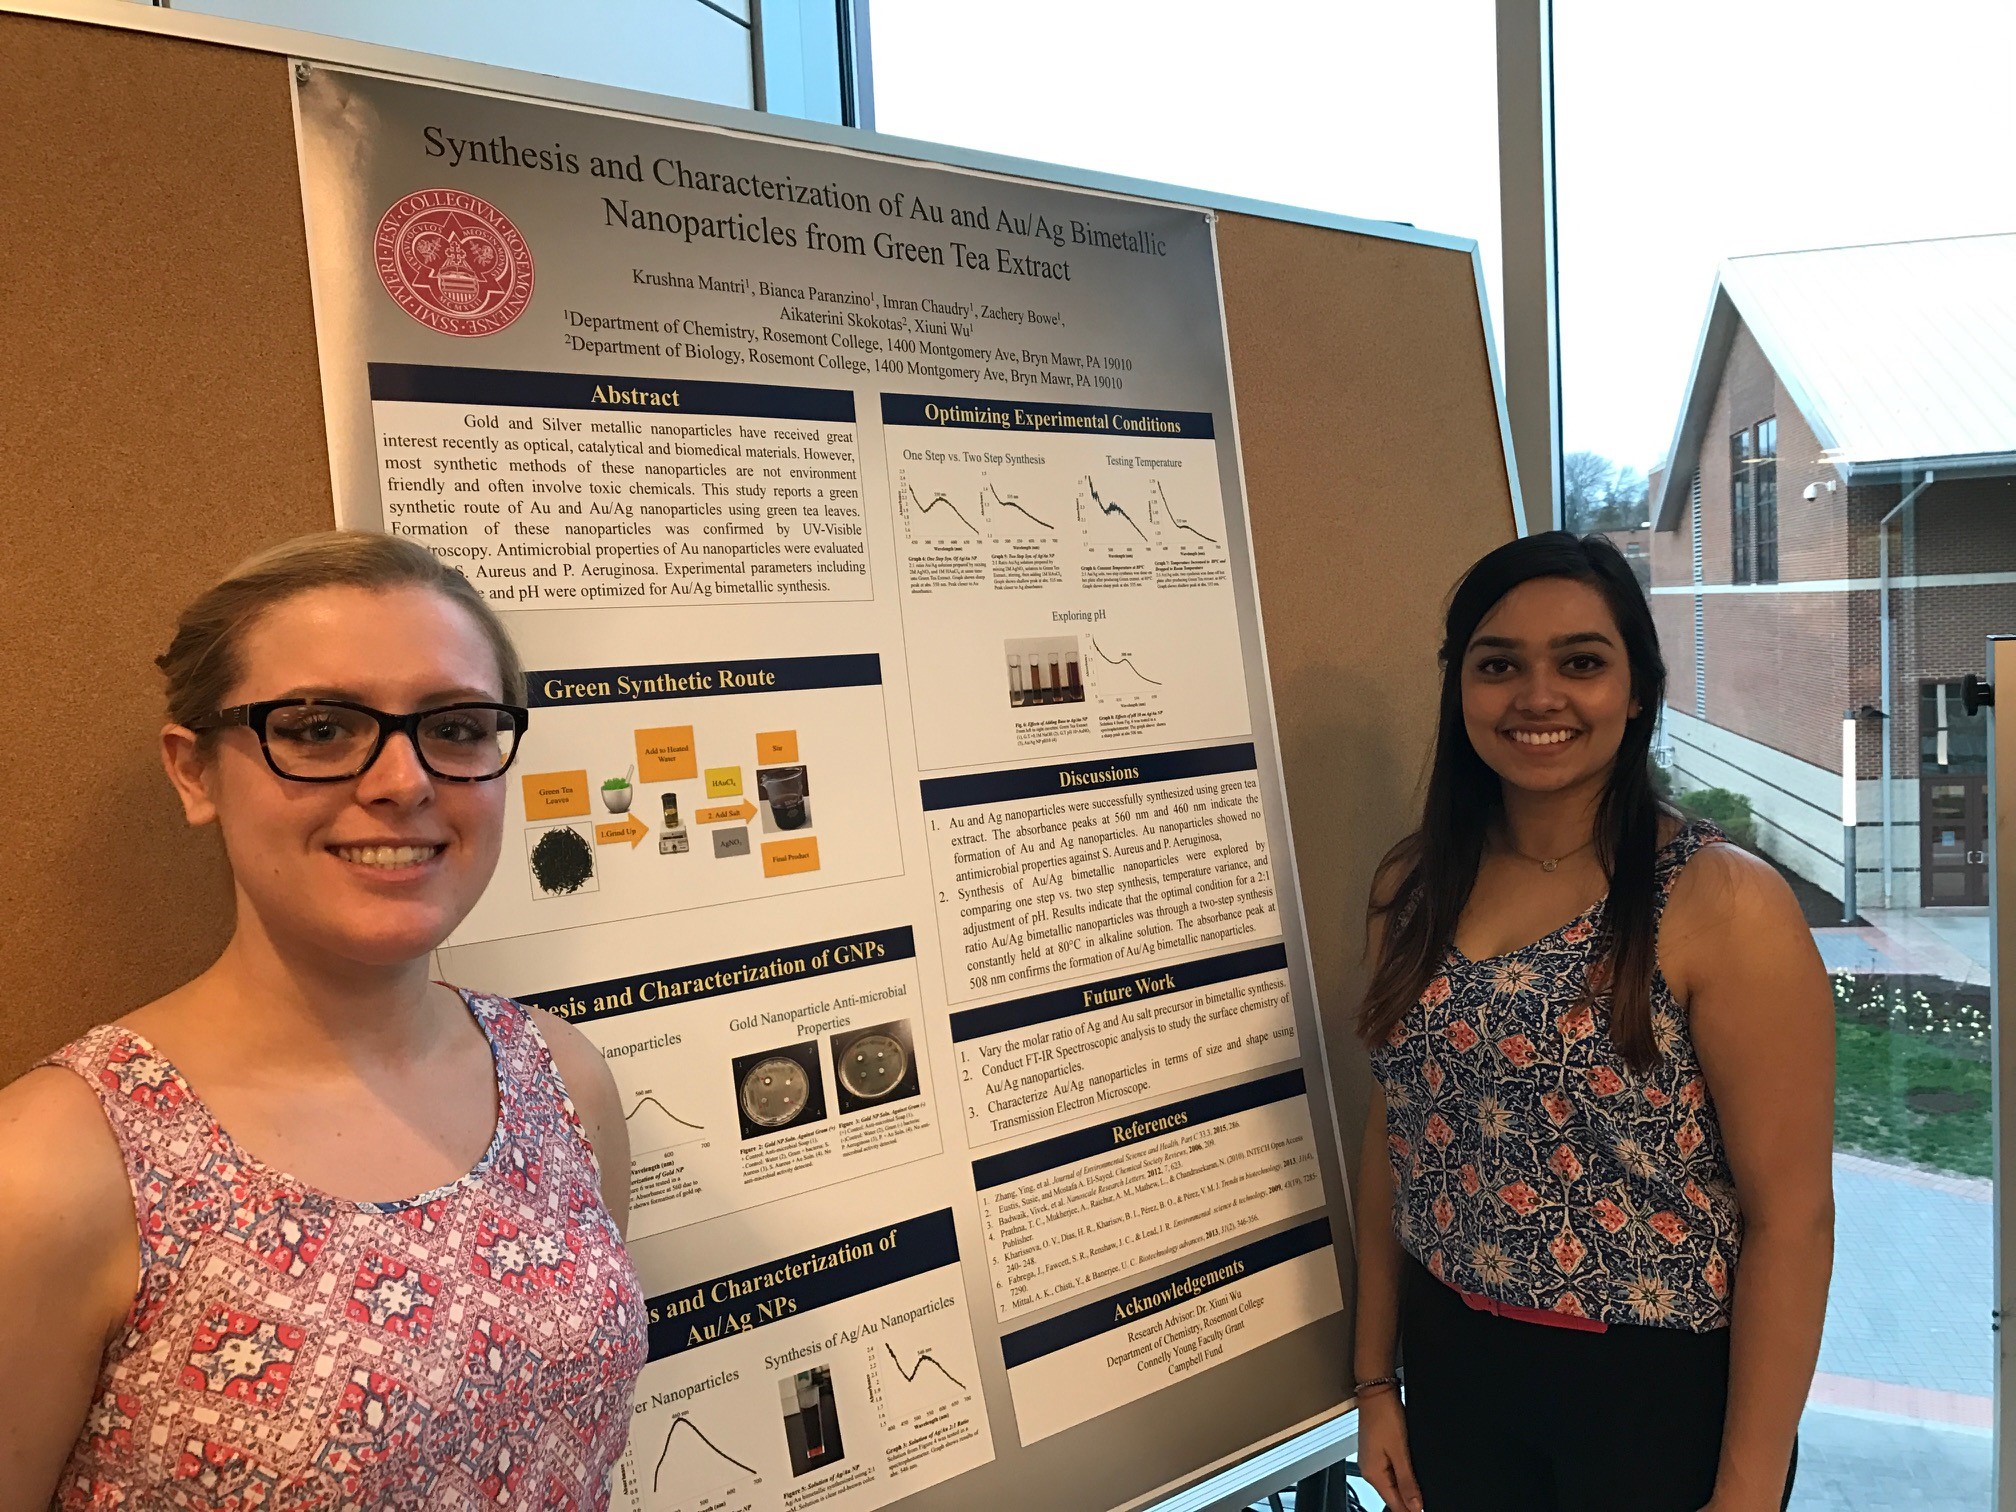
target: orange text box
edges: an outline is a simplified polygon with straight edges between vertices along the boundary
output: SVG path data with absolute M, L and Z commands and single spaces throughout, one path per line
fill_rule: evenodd
M 685 726 L 639 729 L 634 733 L 639 781 L 649 783 L 689 780 L 697 776 L 693 727 Z
M 795 731 L 776 731 L 756 734 L 757 762 L 764 765 L 794 764 L 799 761 L 797 735 Z
M 595 827 L 597 845 L 605 845 L 627 842 L 634 850 L 641 841 L 651 833 L 651 827 L 634 814 L 626 814 L 618 821 L 611 823 L 598 823 Z
M 586 769 L 573 771 L 526 774 L 521 778 L 527 820 L 585 816 L 591 811 Z
M 705 774 L 707 798 L 715 798 L 739 796 L 743 793 L 742 770 L 738 767 L 708 768 Z
M 761 847 L 763 870 L 766 878 L 818 871 L 820 866 L 817 838 L 808 836 L 800 839 L 766 842 Z

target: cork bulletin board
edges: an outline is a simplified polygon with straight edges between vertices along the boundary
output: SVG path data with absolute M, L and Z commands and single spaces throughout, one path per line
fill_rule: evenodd
M 0 245 L 10 296 L 0 304 L 0 454 L 8 489 L 0 620 L 18 688 L 3 738 L 24 792 L 0 820 L 8 1005 L 0 1014 L 0 1081 L 88 1027 L 126 1012 L 199 971 L 226 940 L 231 889 L 214 834 L 188 831 L 157 764 L 160 682 L 152 663 L 180 606 L 246 553 L 331 523 L 333 508 L 286 55 L 114 26 L 0 11 L 11 196 Z M 1239 434 L 1290 817 L 1347 1161 L 1355 1161 L 1368 1077 L 1347 1025 L 1362 985 L 1362 907 L 1373 864 L 1409 823 L 1434 721 L 1434 650 L 1444 595 L 1470 560 L 1514 534 L 1515 516 L 1471 252 L 1244 213 L 1220 213 L 1217 235 Z

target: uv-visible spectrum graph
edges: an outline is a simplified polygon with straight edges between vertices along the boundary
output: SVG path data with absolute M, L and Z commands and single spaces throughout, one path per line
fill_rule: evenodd
M 1149 493 L 1149 512 L 1151 524 L 1160 525 L 1166 522 L 1178 530 L 1214 546 L 1221 544 L 1217 539 L 1190 525 L 1178 516 L 1170 504 L 1160 479 L 1151 479 Z
M 957 537 L 980 538 L 983 532 L 953 501 L 947 492 L 937 491 L 924 498 L 905 477 L 899 480 L 897 499 L 898 511 L 907 534 L 918 539 Z M 934 511 L 942 512 L 937 520 L 931 519 Z
M 1056 536 L 1057 525 L 1043 513 L 1046 507 L 1034 505 L 1016 491 L 1004 491 L 993 479 L 983 474 L 976 481 L 915 484 L 906 473 L 898 475 L 897 511 L 906 536 L 913 541 L 953 542 L 976 547 L 990 540 L 1041 540 Z
M 670 1508 L 735 1486 L 757 1471 L 733 1457 L 688 1413 L 677 1413 L 667 1426 L 651 1471 L 651 1491 L 656 1505 Z
M 1150 539 L 1123 504 L 1103 498 L 1094 478 L 1088 474 L 1081 479 L 1081 492 L 1077 507 L 1078 518 L 1083 523 L 1091 523 L 1095 517 L 1088 513 L 1087 498 L 1099 517 L 1116 518 L 1124 523 L 1145 545 Z
M 633 1104 L 625 1114 L 626 1123 L 630 1124 L 630 1137 L 633 1153 L 637 1157 L 685 1143 L 705 1132 L 705 1126 L 678 1115 L 648 1087 L 637 1089 Z
M 868 1360 L 868 1392 L 886 1432 L 903 1433 L 921 1422 L 941 1419 L 949 1404 L 978 1402 L 967 1382 L 972 1377 L 967 1353 L 947 1340 L 933 1340 L 926 1331 L 922 1336 L 885 1340 L 870 1349 Z
M 965 1383 L 961 1381 L 935 1359 L 928 1349 L 919 1352 L 913 1365 L 906 1369 L 892 1347 L 885 1340 L 884 1347 L 890 1360 L 907 1383 L 914 1383 L 926 1366 L 931 1367 L 951 1385 L 961 1390 L 967 1389 Z
M 1123 652 L 1116 656 L 1110 654 L 1101 646 L 1096 636 L 1091 639 L 1092 647 L 1099 660 L 1112 668 L 1125 670 L 1136 684 L 1155 687 L 1163 687 L 1163 682 L 1148 676 L 1136 665 L 1131 652 Z
M 984 484 L 980 492 L 983 519 L 990 518 L 990 510 L 1001 513 L 1004 518 L 1007 511 L 1012 511 L 1027 521 L 1046 531 L 1055 532 L 1056 527 L 1024 507 L 1015 495 L 1002 496 L 993 483 Z

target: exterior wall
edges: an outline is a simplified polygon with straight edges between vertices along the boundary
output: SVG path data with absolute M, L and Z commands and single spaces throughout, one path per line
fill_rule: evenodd
M 1653 587 L 1684 585 L 1692 582 L 1691 549 L 1691 511 L 1682 509 L 1677 527 L 1670 531 L 1654 530 L 1650 532 L 1648 546 L 1652 567 Z M 1653 469 L 1649 475 L 1648 494 L 1656 495 L 1664 475 L 1664 469 Z M 1689 487 L 1689 476 L 1682 476 L 1675 485 L 1684 490 Z M 1691 462 L 1686 469 L 1691 477 Z M 1668 656 L 1674 653 L 1668 647 Z
M 1682 785 L 1723 786 L 1748 796 L 1758 812 L 1760 845 L 1781 863 L 1832 892 L 1840 890 L 1840 722 L 1845 710 L 1881 704 L 1877 526 L 1910 483 L 1847 486 L 1745 326 L 1738 324 L 1699 453 L 1676 465 L 1700 472 L 1703 636 L 1706 722 L 1695 717 L 1692 519 L 1684 509 L 1674 530 L 1652 533 L 1653 608 L 1669 670 L 1667 732 Z M 2016 633 L 2016 582 L 1900 585 L 1892 589 L 1892 904 L 1910 908 L 1918 904 L 1918 688 L 1926 680 L 1952 680 L 1982 668 L 1984 638 L 1990 633 Z M 2016 573 L 2016 478 L 1938 479 L 1913 505 L 1910 542 L 1892 524 L 1892 581 L 1932 576 Z M 1732 434 L 1774 414 L 1778 422 L 1779 584 L 1734 586 L 1728 443 Z M 1865 827 L 1858 854 L 1862 901 L 1873 907 L 1881 896 L 1881 724 L 1872 718 L 1859 725 L 1857 757 Z M 1813 592 L 1799 583 L 1842 584 Z
M 1697 708 L 1697 698 L 1693 649 L 1693 596 L 1656 594 L 1651 599 L 1654 620 L 1667 670 L 1667 701 L 1669 706 L 1691 712 Z
M 1671 768 L 1679 788 L 1719 787 L 1746 794 L 1754 807 L 1759 847 L 1788 869 L 1837 898 L 1843 887 L 1841 789 L 1837 758 L 1835 771 L 1801 760 L 1668 706 L 1663 721 L 1665 740 L 1671 752 Z M 1877 906 L 1881 897 L 1881 827 L 1876 818 L 1879 783 L 1869 779 L 1857 783 L 1857 897 L 1862 908 Z M 1915 868 L 1908 896 L 1898 906 L 1916 906 Z
M 1707 717 L 1724 728 L 1821 768 L 1840 771 L 1840 722 L 1844 709 L 1851 706 L 1851 640 L 1848 629 L 1850 593 L 1830 592 L 1712 594 L 1704 595 L 1707 678 Z

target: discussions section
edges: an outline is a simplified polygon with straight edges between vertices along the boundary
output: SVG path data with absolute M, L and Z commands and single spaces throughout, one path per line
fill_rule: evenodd
M 800 1512 L 815 1507 L 867 1512 L 993 1460 L 951 1212 L 940 1210 L 679 1287 L 649 1300 L 650 1355 L 633 1400 L 630 1442 L 614 1479 L 612 1505 L 630 1512 Z
M 1002 1336 L 1001 1343 L 1021 1441 L 1025 1445 L 1075 1426 L 1259 1347 L 1341 1309 L 1342 1299 L 1328 1218 L 1320 1218 L 1239 1247 L 1123 1292 Z
M 1254 746 L 1243 743 L 1134 756 L 1111 762 L 1043 766 L 926 780 L 921 783 L 949 1000 L 964 1001 L 1115 963 L 1133 964 L 1280 934 L 1280 925 Z
M 1004 1320 L 1062 1302 L 1086 1290 L 1325 1205 L 1304 1076 L 1300 1068 L 1161 1106 L 976 1161 L 973 1165 L 997 1313 Z
M 1075 1114 L 1104 1111 L 1171 1096 L 1195 1085 L 1295 1060 L 1300 1052 L 1284 948 L 1274 943 L 954 1012 L 950 1018 L 968 1144 L 977 1147 L 1058 1126 Z
M 489 887 L 452 939 L 458 945 L 890 876 L 901 871 L 880 656 L 868 653 L 543 669 L 528 672 L 531 721 L 507 783 L 505 851 Z
M 384 529 L 421 543 L 462 570 L 499 610 L 722 601 L 857 600 L 872 597 L 851 391 L 751 384 L 373 362 L 370 385 Z
M 581 1028 L 602 1053 L 617 1083 L 631 1144 L 630 1238 L 637 1239 L 939 1154 L 942 1144 L 926 1060 L 912 931 L 898 927 L 521 996 Z

